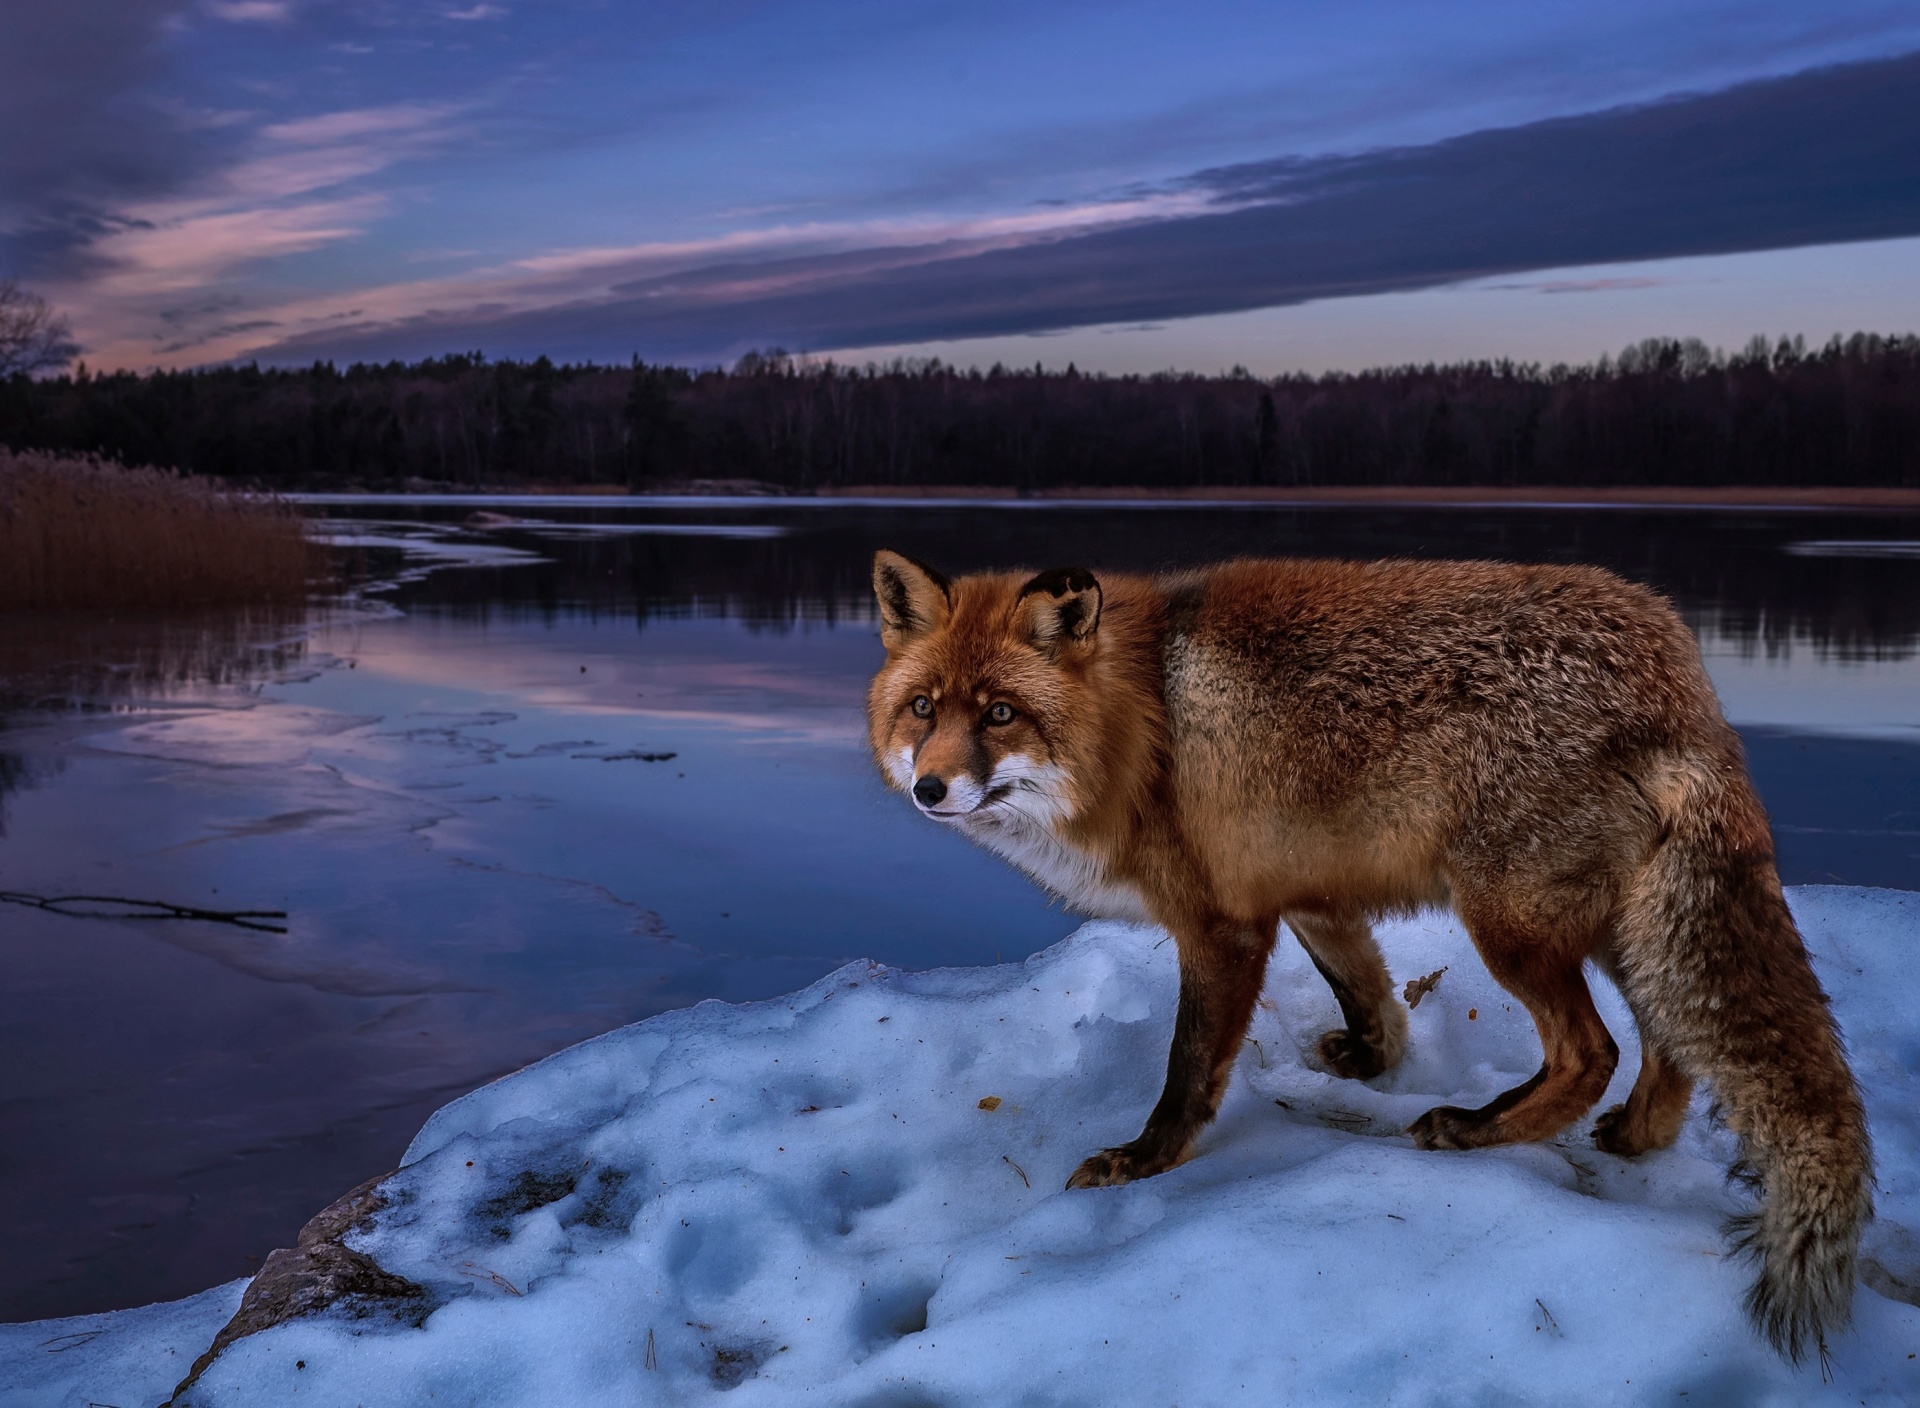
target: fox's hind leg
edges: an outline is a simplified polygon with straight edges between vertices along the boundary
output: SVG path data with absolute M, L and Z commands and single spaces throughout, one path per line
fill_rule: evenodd
M 1533 1077 L 1476 1110 L 1445 1106 L 1428 1111 L 1408 1128 L 1416 1143 L 1426 1149 L 1466 1149 L 1549 1138 L 1585 1113 L 1602 1096 L 1618 1062 L 1618 1049 L 1596 1011 L 1581 966 L 1592 944 L 1572 941 L 1571 934 L 1549 934 L 1504 914 L 1469 913 L 1462 909 L 1470 933 L 1492 976 L 1527 1007 L 1543 1044 L 1544 1064 Z
M 1594 1144 L 1603 1151 L 1626 1157 L 1669 1146 L 1676 1141 L 1690 1105 L 1693 1081 L 1673 1063 L 1669 1056 L 1646 1039 L 1643 1027 L 1643 1049 L 1641 1070 L 1627 1101 L 1606 1111 L 1596 1121 L 1593 1133 Z
M 1406 1050 L 1408 1027 L 1406 1010 L 1393 994 L 1390 976 L 1368 923 L 1362 918 L 1289 913 L 1285 919 L 1334 994 L 1346 1022 L 1345 1028 L 1325 1032 L 1318 1041 L 1319 1057 L 1334 1074 L 1359 1080 L 1374 1077 L 1397 1064 Z
M 1629 995 L 1629 1006 L 1633 1007 L 1642 1050 L 1640 1071 L 1627 1101 L 1604 1112 L 1595 1123 L 1593 1137 L 1597 1148 L 1627 1158 L 1674 1143 L 1690 1106 L 1693 1082 L 1655 1037 Z M 1611 976 L 1614 970 L 1610 958 L 1601 957 L 1601 965 Z
M 1175 928 L 1180 970 L 1180 990 L 1164 1091 L 1139 1136 L 1127 1144 L 1106 1149 L 1083 1161 L 1067 1181 L 1068 1189 L 1122 1184 L 1168 1170 L 1184 1160 L 1198 1134 L 1214 1117 L 1246 1035 L 1276 936 L 1279 916 L 1270 915 L 1251 922 L 1220 920 Z

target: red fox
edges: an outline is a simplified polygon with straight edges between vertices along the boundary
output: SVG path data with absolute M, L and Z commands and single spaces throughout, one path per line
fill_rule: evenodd
M 868 692 L 870 739 L 880 769 L 922 811 L 1005 857 L 1074 909 L 1162 924 L 1176 939 L 1181 984 L 1164 1091 L 1138 1138 L 1085 1159 L 1068 1188 L 1121 1184 L 1175 1167 L 1216 1112 L 1284 919 L 1331 988 L 1346 1025 L 1321 1036 L 1317 1055 L 1334 1074 L 1366 1080 L 1401 1060 L 1409 1025 L 1369 926 L 1373 918 L 1447 904 L 1458 913 L 1491 973 L 1533 1016 L 1545 1057 L 1537 1074 L 1478 1109 L 1437 1106 L 1408 1129 L 1420 1148 L 1465 1149 L 1550 1138 L 1592 1108 L 1619 1058 L 1582 973 L 1591 959 L 1620 986 L 1639 1028 L 1643 1061 L 1628 1100 L 1600 1116 L 1592 1136 L 1602 1150 L 1630 1157 L 1675 1141 L 1696 1079 L 1710 1081 L 1765 1200 L 1735 1235 L 1759 1267 L 1746 1304 L 1759 1330 L 1794 1363 L 1849 1320 L 1858 1237 L 1872 1214 L 1870 1149 L 1864 1111 L 1828 1006 L 1782 896 L 1766 819 L 1687 627 L 1658 595 L 1596 568 L 1424 562 L 1238 561 L 1169 576 L 1103 575 L 1078 568 L 948 578 L 909 557 L 882 550 L 873 571 L 886 657 Z

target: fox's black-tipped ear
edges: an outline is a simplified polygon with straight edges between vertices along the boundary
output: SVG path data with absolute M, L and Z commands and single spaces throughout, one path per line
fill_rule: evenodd
M 901 554 L 882 549 L 876 553 L 873 566 L 873 582 L 881 616 L 883 645 L 890 651 L 946 623 L 951 607 L 951 582 L 939 572 Z
M 1102 591 L 1097 579 L 1086 568 L 1056 568 L 1037 574 L 1021 588 L 1016 609 L 1024 615 L 1029 639 L 1036 648 L 1051 653 L 1068 643 L 1090 640 L 1097 628 L 1102 608 Z

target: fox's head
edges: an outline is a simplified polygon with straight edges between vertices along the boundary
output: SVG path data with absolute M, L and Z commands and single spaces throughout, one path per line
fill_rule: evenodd
M 1078 812 L 1083 800 L 1075 785 L 1075 772 L 1085 772 L 1092 746 L 1088 672 L 1097 654 L 1103 591 L 1093 574 L 1081 568 L 1055 569 L 1032 576 L 985 574 L 953 580 L 903 555 L 881 550 L 872 568 L 887 658 L 869 689 L 870 740 L 882 772 L 927 815 L 969 829 L 1052 825 Z

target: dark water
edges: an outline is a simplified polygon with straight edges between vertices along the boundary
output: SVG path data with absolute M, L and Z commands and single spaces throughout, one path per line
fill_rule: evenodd
M 391 586 L 300 621 L 233 616 L 0 619 L 0 892 L 127 896 L 214 909 L 286 910 L 285 934 L 205 921 L 81 917 L 0 903 L 0 1200 L 0 1319 L 63 1315 L 178 1296 L 245 1273 L 338 1193 L 391 1167 L 428 1112 L 464 1090 L 586 1036 L 691 1001 L 775 996 L 859 956 L 914 967 L 1023 957 L 1074 927 L 1005 866 L 917 818 L 870 775 L 860 698 L 880 655 L 865 585 L 872 548 L 891 545 L 954 571 L 1020 564 L 1154 568 L 1249 553 L 1451 556 L 1601 563 L 1669 592 L 1694 624 L 1772 811 L 1786 880 L 1920 887 L 1920 518 L 1800 513 L 921 507 L 531 503 L 491 506 L 531 522 L 463 530 L 471 505 L 326 505 L 344 561 Z

